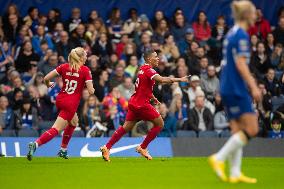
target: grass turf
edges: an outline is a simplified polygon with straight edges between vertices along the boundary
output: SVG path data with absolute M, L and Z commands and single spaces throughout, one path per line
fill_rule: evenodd
M 154 158 L 151 162 L 141 158 L 112 158 L 112 162 L 108 163 L 99 158 L 72 158 L 67 160 L 56 158 L 35 158 L 30 162 L 23 158 L 0 158 L 0 189 L 6 189 L 11 188 L 15 189 L 19 188 L 23 189 L 28 188 L 52 189 L 59 188 L 63 189 L 68 188 L 93 189 L 98 188 L 121 188 L 125 189 L 130 188 L 136 189 L 141 188 L 145 189 L 153 188 L 158 189 L 181 188 L 185 189 L 194 188 L 208 188 L 212 189 L 221 188 L 278 188 L 283 188 L 283 182 L 284 158 L 245 158 L 243 161 L 243 169 L 244 173 L 258 178 L 258 183 L 253 185 L 245 184 L 236 184 L 222 183 L 217 179 L 208 166 L 206 158 L 191 158 Z

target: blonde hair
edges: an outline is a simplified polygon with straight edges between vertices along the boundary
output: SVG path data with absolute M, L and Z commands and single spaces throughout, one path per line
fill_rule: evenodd
M 242 21 L 247 19 L 247 14 L 256 9 L 253 3 L 247 0 L 242 0 L 240 1 L 233 1 L 231 5 L 231 7 L 234 19 L 237 21 Z
M 82 59 L 85 55 L 85 51 L 82 47 L 79 47 L 72 49 L 68 56 L 68 61 L 72 70 L 78 71 L 80 68 L 81 67 Z

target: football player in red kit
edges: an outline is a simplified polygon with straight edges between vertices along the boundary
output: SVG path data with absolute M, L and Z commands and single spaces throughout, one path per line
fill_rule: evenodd
M 62 140 L 61 149 L 58 154 L 60 156 L 67 159 L 68 158 L 66 149 L 69 142 L 71 138 L 75 128 L 78 124 L 78 117 L 76 112 L 79 104 L 83 89 L 86 86 L 90 94 L 94 94 L 94 89 L 92 81 L 91 73 L 88 67 L 84 65 L 87 59 L 87 54 L 83 48 L 77 47 L 78 48 L 72 49 L 68 57 L 68 63 L 62 64 L 52 71 L 45 76 L 44 80 L 47 87 L 53 87 L 55 83 L 50 81 L 53 77 L 61 76 L 63 81 L 63 86 L 56 99 L 56 106 L 58 110 L 59 114 L 55 122 L 51 128 L 45 132 L 34 142 L 29 143 L 29 151 L 27 155 L 27 159 L 31 161 L 34 153 L 38 147 L 46 143 L 58 135 L 59 132 L 64 129 L 63 137 Z
M 135 85 L 135 92 L 132 96 L 129 101 L 128 110 L 126 117 L 126 121 L 123 126 L 119 127 L 114 133 L 108 143 L 100 148 L 101 153 L 102 151 L 102 156 L 105 161 L 110 161 L 110 150 L 113 145 L 126 133 L 130 131 L 135 125 L 138 121 L 143 120 L 151 121 L 155 125 L 148 133 L 142 144 L 136 147 L 136 151 L 149 160 L 153 159 L 147 150 L 147 147 L 150 142 L 156 138 L 156 137 L 162 129 L 164 125 L 163 119 L 157 110 L 151 105 L 151 101 L 155 101 L 156 105 L 160 102 L 153 96 L 153 87 L 156 81 L 157 82 L 166 84 L 170 84 L 174 82 L 188 82 L 188 77 L 177 78 L 165 77 L 160 76 L 153 68 L 158 66 L 159 60 L 158 56 L 156 52 L 152 50 L 144 53 L 143 57 L 146 63 L 141 67 L 138 73 L 137 78 Z

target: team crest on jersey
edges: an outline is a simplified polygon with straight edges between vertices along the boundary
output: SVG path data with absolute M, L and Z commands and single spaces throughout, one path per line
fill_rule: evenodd
M 240 40 L 239 42 L 239 46 L 241 51 L 248 51 L 249 49 L 248 42 L 245 40 Z
M 141 70 L 137 73 L 139 74 L 143 74 L 144 72 L 145 71 Z

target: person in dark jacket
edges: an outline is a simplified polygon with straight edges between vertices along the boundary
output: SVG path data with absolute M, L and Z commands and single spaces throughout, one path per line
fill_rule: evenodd
M 185 122 L 185 129 L 190 130 L 197 131 L 195 132 L 204 131 L 209 131 L 214 129 L 213 124 L 213 116 L 210 110 L 206 107 L 205 106 L 205 100 L 203 96 L 197 96 L 195 100 L 195 107 L 191 109 L 190 108 L 188 121 Z

